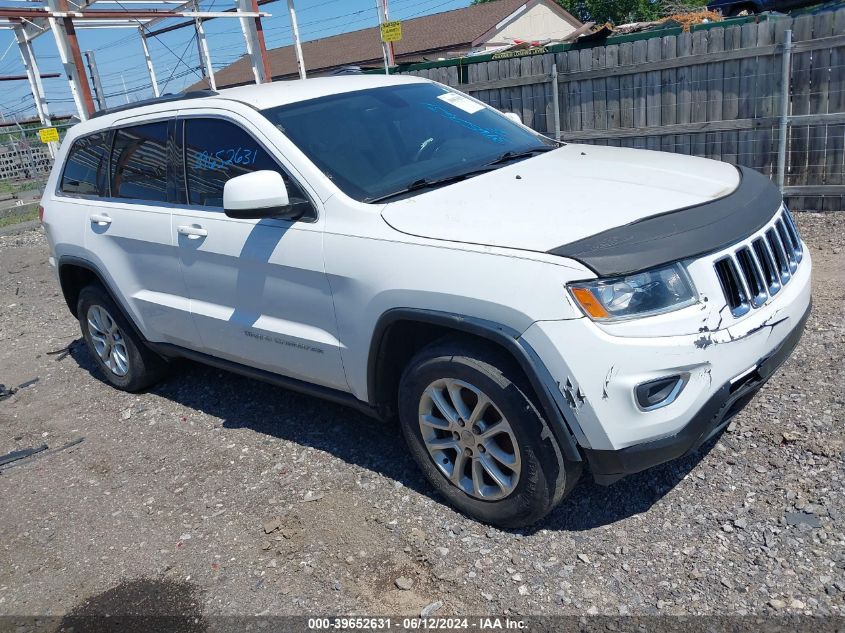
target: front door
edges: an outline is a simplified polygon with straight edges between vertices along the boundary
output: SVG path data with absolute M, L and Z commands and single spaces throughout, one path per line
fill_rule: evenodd
M 298 221 L 232 219 L 223 214 L 223 186 L 228 179 L 253 171 L 271 169 L 283 174 L 291 201 L 314 201 L 271 155 L 268 142 L 246 119 L 188 116 L 179 118 L 176 131 L 177 147 L 184 169 L 184 203 L 173 210 L 171 229 L 179 247 L 181 266 L 191 301 L 191 312 L 206 353 L 258 368 L 334 388 L 348 390 L 340 358 L 339 344 L 330 288 L 323 261 L 323 223 L 316 206 Z

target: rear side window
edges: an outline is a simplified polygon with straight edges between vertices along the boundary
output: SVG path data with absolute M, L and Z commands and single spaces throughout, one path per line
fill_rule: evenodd
M 233 123 L 218 119 L 193 118 L 185 120 L 184 142 L 188 203 L 193 205 L 223 207 L 223 189 L 226 181 L 237 176 L 261 170 L 271 170 L 279 172 L 283 176 L 291 204 L 309 202 L 307 197 L 302 190 L 250 134 Z
M 167 149 L 168 125 L 166 121 L 116 129 L 111 158 L 111 197 L 158 202 L 167 202 Z
M 62 176 L 60 190 L 64 193 L 77 195 L 96 196 L 106 195 L 106 177 L 108 166 L 108 144 L 109 136 L 105 131 L 80 138 L 74 141 L 67 158 Z

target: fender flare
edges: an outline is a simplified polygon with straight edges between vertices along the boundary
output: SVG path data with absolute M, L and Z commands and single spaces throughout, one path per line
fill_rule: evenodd
M 486 339 L 502 347 L 516 360 L 528 379 L 538 399 L 542 410 L 559 446 L 567 459 L 577 463 L 583 460 L 572 430 L 573 421 L 568 421 L 549 388 L 556 383 L 534 350 L 514 329 L 488 320 L 454 313 L 414 308 L 396 308 L 384 312 L 376 323 L 371 340 L 367 366 L 367 383 L 368 399 L 371 406 L 376 407 L 377 375 L 385 335 L 392 325 L 400 321 L 414 321 L 444 327 Z
M 147 339 L 139 329 L 121 296 L 113 291 L 112 287 L 107 278 L 94 263 L 89 260 L 73 255 L 63 255 L 58 258 L 57 263 L 57 270 L 60 286 L 67 305 L 72 314 L 76 316 L 76 306 L 71 304 L 68 295 L 61 277 L 61 271 L 63 266 L 68 265 L 76 266 L 87 270 L 93 274 L 115 303 L 117 303 L 134 332 L 141 340 L 147 342 Z
M 58 259 L 56 268 L 61 289 L 67 305 L 71 312 L 75 315 L 76 306 L 71 304 L 62 276 L 62 270 L 63 266 L 70 265 L 85 269 L 92 273 L 109 293 L 112 298 L 115 296 L 105 278 L 96 266 L 89 260 L 73 255 L 62 255 Z

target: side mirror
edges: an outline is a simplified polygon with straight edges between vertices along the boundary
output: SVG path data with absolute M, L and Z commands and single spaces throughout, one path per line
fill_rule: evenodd
M 300 211 L 290 204 L 287 189 L 281 174 L 271 170 L 261 170 L 232 178 L 224 184 L 223 203 L 225 214 L 229 217 L 241 219 L 280 218 L 291 219 L 300 215 Z
M 504 116 L 515 123 L 520 124 L 521 126 L 522 122 L 521 118 L 517 113 L 511 112 L 506 112 L 505 111 Z

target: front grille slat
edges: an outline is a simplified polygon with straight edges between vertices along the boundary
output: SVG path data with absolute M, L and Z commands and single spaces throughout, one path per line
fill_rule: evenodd
M 767 289 L 770 296 L 773 296 L 779 292 L 781 288 L 780 278 L 775 260 L 766 240 L 761 237 L 753 241 L 753 247 L 764 274 L 767 285 Z
M 732 314 L 736 317 L 744 316 L 750 309 L 750 304 L 747 297 L 747 293 L 741 280 L 738 268 L 733 258 L 729 257 L 725 257 L 717 261 L 714 265 L 720 282 Z
M 747 287 L 749 296 L 753 307 L 761 307 L 768 299 L 768 293 L 763 278 L 763 274 L 751 249 L 746 246 L 736 252 L 735 256 L 738 263 Z
M 791 213 L 787 208 L 786 208 L 783 216 L 786 227 L 791 236 L 795 250 L 795 254 L 799 263 L 803 256 L 803 248 L 797 228 Z
M 797 268 L 798 262 L 795 254 L 796 248 L 792 241 L 791 237 L 788 233 L 782 220 L 778 220 L 775 226 L 778 235 L 784 248 L 788 263 L 790 274 L 793 274 Z
M 726 255 L 714 262 L 714 268 L 731 313 L 738 318 L 763 305 L 790 281 L 803 257 L 803 247 L 794 220 L 785 205 L 783 210 L 764 232 L 738 247 L 733 253 Z
M 775 258 L 781 279 L 782 285 L 786 285 L 791 278 L 791 273 L 789 268 L 789 264 L 784 247 L 777 232 L 774 228 L 770 228 L 766 233 L 767 240 Z

